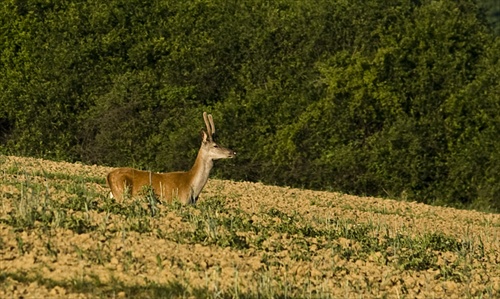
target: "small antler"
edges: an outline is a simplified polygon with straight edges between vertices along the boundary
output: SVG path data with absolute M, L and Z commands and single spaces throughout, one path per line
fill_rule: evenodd
M 205 123 L 207 131 L 208 139 L 211 140 L 212 140 L 212 136 L 215 132 L 215 127 L 214 127 L 212 115 L 207 115 L 207 113 L 205 112 L 203 112 L 203 116 Z
M 211 134 L 214 135 L 215 133 L 215 127 L 211 113 L 210 115 L 209 113 L 208 117 L 211 127 Z

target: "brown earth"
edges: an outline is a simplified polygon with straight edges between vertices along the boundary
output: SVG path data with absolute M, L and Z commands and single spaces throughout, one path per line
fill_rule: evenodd
M 212 297 L 234 297 L 259 294 L 263 297 L 294 297 L 427 298 L 500 297 L 500 215 L 377 198 L 352 196 L 338 193 L 275 187 L 256 183 L 209 180 L 196 206 L 185 207 L 161 205 L 159 215 L 137 218 L 103 208 L 108 191 L 103 178 L 112 168 L 0 155 L 0 298 L 45 298 L 133 297 L 141 287 L 164 286 L 177 282 L 185 288 L 184 298 L 196 296 L 195 289 L 204 289 Z M 415 255 L 409 254 L 406 263 L 401 262 L 406 253 L 417 249 L 397 245 L 369 250 L 362 237 L 345 235 L 331 239 L 325 234 L 308 235 L 303 225 L 320 232 L 350 230 L 355 232 L 357 228 L 370 227 L 365 236 L 382 240 L 403 236 L 417 243 L 429 236 L 442 236 L 442 242 Z M 49 201 L 68 204 L 72 197 L 86 200 L 91 206 L 55 211 L 47 222 L 37 219 L 28 227 L 23 227 L 31 200 L 36 200 L 39 213 Z M 236 229 L 232 235 L 224 225 L 210 227 L 218 218 L 225 219 L 240 217 L 248 229 Z M 222 199 L 223 211 L 202 210 L 204 203 L 215 199 Z M 201 223 L 201 232 L 207 234 L 204 239 L 196 239 L 196 223 Z M 75 229 L 82 222 L 90 225 L 82 231 Z M 222 236 L 233 236 L 229 243 L 223 243 Z M 81 287 L 82 283 L 92 284 L 94 290 Z M 240 247 L 231 241 L 241 240 L 245 246 Z M 147 229 L 141 232 L 140 223 L 146 223 Z M 429 263 L 423 263 L 427 257 L 431 259 Z

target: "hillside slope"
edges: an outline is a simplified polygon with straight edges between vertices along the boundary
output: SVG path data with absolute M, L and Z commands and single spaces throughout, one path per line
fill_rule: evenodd
M 43 296 L 54 298 L 122 297 L 135 298 L 168 297 L 315 297 L 408 297 L 412 298 L 475 297 L 495 298 L 500 296 L 500 215 L 469 211 L 375 198 L 364 198 L 334 193 L 275 187 L 255 183 L 209 180 L 196 206 L 182 206 L 178 204 L 155 204 L 148 195 L 122 202 L 109 199 L 104 177 L 111 168 L 48 161 L 39 159 L 0 156 L 0 298 Z

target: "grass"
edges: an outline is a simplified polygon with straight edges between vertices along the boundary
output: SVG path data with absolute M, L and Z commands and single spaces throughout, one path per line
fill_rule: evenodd
M 289 215 L 275 208 L 260 212 L 259 216 L 263 219 L 262 223 L 253 223 L 251 215 L 239 209 L 225 210 L 221 198 L 210 198 L 196 207 L 184 207 L 177 205 L 172 207 L 182 216 L 183 221 L 191 225 L 191 230 L 178 232 L 172 239 L 180 243 L 195 243 L 233 248 L 239 250 L 251 248 L 270 253 L 277 253 L 284 250 L 290 251 L 290 256 L 296 260 L 310 260 L 315 251 L 323 249 L 328 249 L 346 259 L 353 261 L 365 259 L 375 252 L 381 253 L 383 263 L 388 263 L 406 270 L 414 270 L 418 271 L 441 268 L 437 263 L 439 252 L 448 251 L 459 253 L 465 256 L 474 255 L 477 259 L 485 255 L 481 253 L 482 247 L 471 240 L 467 241 L 462 241 L 437 233 L 427 233 L 413 237 L 398 233 L 392 236 L 386 231 L 371 224 L 359 224 L 341 219 L 316 219 L 315 223 L 311 224 L 298 214 Z M 283 241 L 276 243 L 264 242 L 276 233 L 288 236 L 288 243 L 282 247 Z M 341 246 L 337 243 L 338 239 L 347 239 L 359 245 L 358 247 Z M 272 255 L 268 255 L 264 258 L 265 264 L 273 263 Z M 197 209 L 201 213 L 193 213 L 192 209 Z
M 118 280 L 113 280 L 109 283 L 102 282 L 98 276 L 92 275 L 85 279 L 79 278 L 75 278 L 65 281 L 54 280 L 45 278 L 41 274 L 34 275 L 24 272 L 15 272 L 13 273 L 0 273 L 0 283 L 6 283 L 8 278 L 27 284 L 35 282 L 50 289 L 57 287 L 63 288 L 73 293 L 77 293 L 90 294 L 94 297 L 101 298 L 116 298 L 121 291 L 129 298 L 183 298 L 187 297 L 202 298 L 255 298 L 255 294 L 247 294 L 236 289 L 227 292 L 222 291 L 215 293 L 211 291 L 206 287 L 194 287 L 186 285 L 181 281 L 172 281 L 162 285 L 152 281 L 146 281 L 144 285 L 140 285 L 128 286 Z M 262 295 L 269 295 L 273 291 L 263 289 Z M 288 298 L 285 296 L 271 296 L 274 298 Z M 267 284 L 264 280 L 262 284 Z
M 280 298 L 299 297 L 322 298 L 333 297 L 328 286 L 320 287 L 330 274 L 332 279 L 355 274 L 356 268 L 349 266 L 360 262 L 390 269 L 398 273 L 434 273 L 432 279 L 470 285 L 470 277 L 481 263 L 489 262 L 490 254 L 483 241 L 466 229 L 459 239 L 437 231 L 423 231 L 416 234 L 403 226 L 397 229 L 379 221 L 356 221 L 350 218 L 317 216 L 308 217 L 296 211 L 273 207 L 260 206 L 255 212 L 226 204 L 228 199 L 222 188 L 216 194 L 205 198 L 196 205 L 182 205 L 177 202 L 161 204 L 150 188 L 146 188 L 139 197 L 118 202 L 106 196 L 100 187 L 105 182 L 102 178 L 42 170 L 27 172 L 19 164 L 3 169 L 3 185 L 14 187 L 18 192 L 4 193 L 0 222 L 16 232 L 16 256 L 23 256 L 36 252 L 36 241 L 22 236 L 22 232 L 40 232 L 44 255 L 56 260 L 68 253 L 98 269 L 108 267 L 114 257 L 125 273 L 132 271 L 162 273 L 171 269 L 180 269 L 188 275 L 190 271 L 213 275 L 204 278 L 205 285 L 193 285 L 187 276 L 160 283 L 149 277 L 141 283 L 128 284 L 118 279 L 104 280 L 98 275 L 93 275 L 91 270 L 84 278 L 68 278 L 57 280 L 46 278 L 40 273 L 36 274 L 19 271 L 4 271 L 0 273 L 0 284 L 14 281 L 24 284 L 35 282 L 48 288 L 60 287 L 72 293 L 81 293 L 97 297 L 115 297 L 121 291 L 131 298 L 203 297 L 208 298 Z M 140 258 L 135 247 L 126 244 L 131 234 L 186 246 L 203 246 L 212 250 L 233 252 L 243 257 L 257 257 L 258 263 L 250 276 L 242 272 L 245 266 L 231 265 L 222 261 L 209 266 L 208 262 L 190 261 L 169 252 L 147 252 Z M 73 244 L 67 249 L 49 237 L 61 229 L 70 231 L 77 235 L 88 234 L 94 241 L 90 244 Z M 342 280 L 332 283 L 354 294 L 380 290 L 380 284 L 365 277 L 363 282 L 342 284 Z M 469 296 L 493 297 L 499 294 L 490 283 L 470 291 Z M 389 211 L 384 208 L 372 209 L 373 214 L 405 216 L 409 211 Z M 403 282 L 395 280 L 402 294 L 409 294 L 411 287 Z M 232 270 L 232 282 L 212 278 Z M 4 238 L 0 238 L 0 251 L 8 247 Z M 320 206 L 321 198 L 314 198 L 312 206 Z M 489 228 L 499 224 L 485 221 Z M 347 210 L 356 210 L 352 205 L 345 205 Z M 253 287 L 244 287 L 249 279 Z M 290 265 L 297 265 L 297 270 L 292 271 Z M 366 213 L 370 208 L 359 209 Z

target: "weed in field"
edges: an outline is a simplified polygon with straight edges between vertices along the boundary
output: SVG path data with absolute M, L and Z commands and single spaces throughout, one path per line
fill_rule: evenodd
M 81 211 L 88 212 L 89 210 L 93 210 L 97 208 L 98 204 L 98 197 L 92 196 L 87 195 L 89 194 L 82 194 L 78 189 L 78 191 L 74 193 L 69 193 L 71 194 L 75 194 L 71 196 L 60 206 L 63 208 L 70 210 L 77 211 Z
M 73 231 L 78 234 L 81 234 L 90 232 L 96 230 L 97 226 L 92 224 L 91 223 L 88 219 L 82 218 L 79 217 L 74 214 L 71 214 L 70 217 L 65 220 L 64 227 Z
M 132 232 L 133 231 L 140 233 L 147 233 L 152 231 L 152 227 L 150 223 L 150 220 L 142 218 L 138 218 L 134 219 L 131 219 L 129 228 Z
M 213 298 L 212 293 L 203 287 L 199 287 L 189 286 L 179 281 L 172 281 L 165 284 L 160 284 L 153 281 L 147 281 L 142 285 L 127 285 L 123 282 L 114 278 L 109 282 L 103 282 L 98 275 L 91 273 L 84 275 L 79 275 L 66 281 L 57 281 L 52 279 L 46 278 L 41 274 L 36 274 L 20 271 L 18 272 L 4 272 L 0 273 L 0 284 L 9 278 L 28 285 L 34 282 L 49 289 L 56 287 L 60 287 L 72 293 L 87 294 L 92 297 L 103 298 L 116 298 L 120 294 L 129 298 L 147 299 L 148 298 L 183 298 L 187 297 L 204 298 Z M 219 298 L 230 298 L 227 294 L 223 293 Z
M 44 216 L 46 216 L 45 211 L 42 211 L 43 207 L 47 207 L 50 203 L 45 202 L 45 205 L 42 205 L 40 190 L 40 186 L 31 183 L 29 177 L 25 173 L 25 181 L 23 181 L 18 184 L 20 191 L 20 193 L 13 196 L 12 200 L 14 204 L 14 209 L 9 214 L 9 218 L 5 221 L 10 225 L 20 230 L 28 228 L 33 228 L 37 220 L 39 221 L 44 220 Z
M 24 255 L 25 254 L 25 250 L 24 245 L 25 245 L 23 240 L 18 234 L 16 237 L 17 244 L 17 248 L 20 255 Z
M 148 207 L 150 211 L 152 217 L 154 217 L 159 211 L 158 205 L 160 202 L 152 186 L 144 186 L 140 192 L 139 197 L 143 198 L 147 204 Z
M 46 251 L 49 255 L 50 256 L 55 257 L 53 258 L 57 259 L 59 251 L 57 248 L 56 249 L 50 240 L 45 243 L 45 247 Z
M 244 250 L 251 247 L 271 253 L 263 255 L 261 261 L 267 268 L 274 267 L 280 267 L 280 262 L 274 258 L 274 254 L 288 249 L 290 258 L 297 261 L 310 261 L 315 254 L 315 250 L 328 249 L 332 250 L 332 256 L 337 255 L 347 260 L 365 259 L 374 252 L 381 252 L 381 262 L 386 261 L 404 270 L 412 270 L 419 271 L 429 269 L 438 269 L 436 252 L 463 250 L 463 244 L 450 237 L 435 233 L 412 237 L 399 233 L 391 235 L 379 226 L 371 224 L 357 224 L 350 221 L 339 219 L 316 219 L 312 224 L 297 214 L 287 214 L 273 207 L 267 210 L 262 210 L 259 216 L 262 222 L 254 223 L 251 215 L 238 209 L 229 209 L 225 208 L 220 198 L 214 197 L 205 200 L 195 207 L 178 206 L 171 209 L 181 215 L 183 221 L 192 224 L 192 230 L 176 232 L 175 241 L 182 243 L 192 243 L 209 244 L 225 247 L 230 247 L 236 250 Z M 271 236 L 277 234 L 290 236 L 289 242 L 285 243 L 281 240 L 272 241 Z M 346 247 L 339 245 L 338 240 L 349 240 Z
M 30 172 L 31 177 L 40 177 L 46 180 L 59 180 L 72 181 L 76 182 L 78 181 L 86 183 L 94 183 L 102 185 L 105 185 L 105 179 L 102 177 L 93 176 L 89 175 L 75 175 L 67 173 L 61 172 L 50 172 L 41 167 L 37 167 L 39 168 Z M 19 175 L 20 173 L 27 172 L 22 165 L 15 162 L 10 166 L 4 170 L 5 174 L 15 175 Z
M 75 196 L 71 196 L 68 200 L 62 203 L 53 199 L 50 189 L 49 183 L 44 180 L 44 183 L 37 183 L 32 175 L 24 171 L 16 183 L 20 192 L 12 195 L 12 200 L 14 208 L 8 215 L 7 219 L 0 219 L 0 220 L 20 231 L 29 229 L 33 229 L 38 226 L 47 229 L 62 227 L 72 230 L 80 234 L 86 232 L 94 230 L 96 226 L 90 225 L 91 221 L 88 216 L 88 211 L 96 206 L 95 201 L 91 200 L 86 191 L 87 189 L 78 184 L 69 184 L 67 188 L 75 192 Z M 75 211 L 81 211 L 86 212 L 79 216 L 75 215 Z M 18 173 L 22 171 L 17 168 L 9 170 Z
M 163 270 L 164 268 L 163 264 L 163 260 L 160 254 L 157 254 L 156 257 L 156 264 L 159 270 Z
M 83 260 L 84 258 L 84 252 L 78 245 L 74 244 L 72 244 L 73 249 L 74 251 L 77 255 L 80 260 Z
M 97 248 L 84 250 L 84 254 L 85 258 L 95 264 L 99 265 L 103 265 L 110 262 L 111 258 L 109 247 L 105 244 L 99 242 L 97 243 L 96 244 Z

